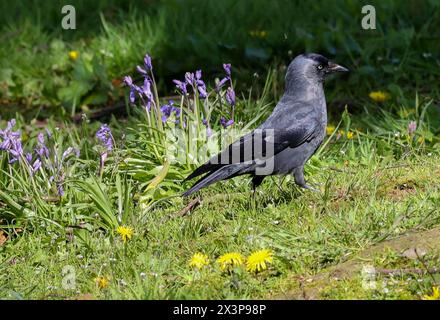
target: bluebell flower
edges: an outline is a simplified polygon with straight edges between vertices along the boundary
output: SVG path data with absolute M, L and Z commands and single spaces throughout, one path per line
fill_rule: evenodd
M 173 112 L 175 113 L 175 116 L 176 118 L 180 116 L 180 112 L 181 112 L 180 108 L 176 107 L 173 106 L 174 102 L 171 100 L 170 99 L 169 103 L 164 105 L 160 108 L 162 115 L 161 120 L 162 118 L 162 122 L 166 122 Z
M 129 96 L 129 100 L 132 104 L 133 103 L 135 102 L 135 98 L 136 98 L 134 90 L 130 90 Z
M 133 81 L 131 77 L 132 76 L 125 76 L 123 79 L 124 83 L 128 86 L 131 87 L 133 85 Z
M 230 87 L 228 87 L 226 94 L 226 101 L 227 101 L 229 105 L 234 106 L 235 106 L 235 94 L 234 90 Z
M 197 88 L 199 93 L 199 97 L 202 99 L 206 99 L 208 94 L 207 95 L 206 85 L 203 83 L 202 85 L 198 85 Z
M 181 92 L 182 93 L 185 95 L 187 94 L 187 86 L 186 82 L 184 82 L 177 80 L 173 80 L 173 82 L 176 86 Z
M 39 169 L 40 171 L 40 169 L 42 165 L 42 163 L 40 159 L 36 159 L 33 164 L 31 170 L 32 174 L 35 174 Z
M 124 79 L 124 83 L 128 86 L 130 87 L 129 99 L 131 103 L 134 103 L 136 98 L 136 92 L 138 89 L 133 83 L 131 76 L 125 76 Z
M 162 105 L 160 109 L 162 114 L 162 118 L 161 116 L 162 122 L 166 122 L 169 117 L 170 117 L 172 109 L 172 106 L 168 105 Z
M 105 151 L 100 153 L 100 159 L 99 172 L 100 176 L 102 175 L 104 167 L 105 162 L 106 158 L 107 160 L 108 152 L 112 151 L 113 147 L 113 137 L 110 129 L 107 124 L 103 124 L 97 132 L 96 135 L 97 138 L 100 142 L 106 149 Z
M 113 139 L 111 131 L 107 124 L 103 124 L 98 131 L 97 130 L 96 136 L 103 146 L 106 147 L 107 151 L 111 151 L 113 148 Z
M 10 157 L 9 163 L 13 163 L 19 160 L 20 156 L 23 155 L 23 151 L 21 137 L 21 131 L 12 131 L 12 130 L 16 123 L 15 119 L 11 119 L 7 124 L 6 129 L 0 131 L 0 151 L 5 151 L 9 153 Z
M 129 99 L 132 104 L 134 104 L 136 100 L 137 96 L 139 97 L 147 111 L 150 111 L 152 103 L 154 105 L 154 96 L 151 89 L 152 83 L 152 79 L 149 74 L 149 72 L 152 72 L 153 67 L 151 58 L 147 53 L 144 57 L 144 65 L 136 67 L 137 71 L 144 76 L 144 84 L 140 87 L 133 83 L 133 79 L 129 76 L 124 76 L 124 83 L 130 87 Z
M 195 82 L 195 78 L 194 73 L 186 72 L 185 75 L 185 80 L 188 86 L 189 85 L 193 85 Z
M 195 73 L 195 75 L 191 73 L 187 72 L 185 76 L 187 83 L 188 84 L 189 84 L 197 86 L 197 90 L 201 99 L 203 99 L 207 98 L 207 91 L 206 86 L 204 82 L 201 78 L 202 78 L 202 71 L 198 69 Z
M 144 75 L 147 75 L 148 74 L 146 70 L 145 70 L 140 66 L 138 65 L 136 68 L 138 72 Z
M 179 107 L 173 107 L 173 110 L 171 111 L 175 112 L 175 116 L 178 117 L 180 116 L 181 110 Z
M 142 101 L 147 111 L 150 111 L 151 105 L 153 102 L 154 104 L 154 98 L 153 94 L 151 90 L 151 82 L 150 78 L 146 76 L 143 83 L 142 87 L 135 86 L 135 91 L 142 97 L 143 97 Z
M 43 146 L 45 143 L 45 141 L 44 134 L 40 132 L 37 136 L 37 138 L 38 144 Z
M 8 149 L 9 153 L 12 157 L 9 161 L 11 164 L 17 161 L 19 161 L 20 157 L 23 153 L 23 151 L 21 139 L 17 138 L 19 139 L 13 140 L 11 142 L 11 146 L 9 150 Z
M 141 90 L 144 96 L 149 99 L 153 99 L 153 95 L 151 89 L 151 83 L 149 79 L 145 77 L 143 87 L 142 85 Z
M 59 182 L 58 184 L 57 182 L 57 192 L 60 197 L 64 196 L 65 193 L 64 190 L 62 183 L 63 182 Z
M 206 135 L 209 139 L 212 135 L 212 129 L 208 126 L 206 129 Z
M 37 147 L 35 150 L 35 151 L 41 159 L 42 158 L 49 158 L 49 150 L 45 144 L 45 141 L 43 133 L 39 133 L 37 137 Z
M 147 70 L 151 71 L 153 69 L 152 60 L 151 58 L 147 53 L 144 58 L 144 64 Z
M 231 64 L 223 64 L 223 67 L 228 77 L 232 76 L 231 75 Z
M 63 152 L 62 157 L 62 161 L 63 161 L 68 157 L 73 154 L 77 157 L 81 156 L 80 155 L 80 153 L 79 149 L 71 147 L 69 147 Z
M 220 90 L 226 83 L 227 81 L 228 83 L 229 79 L 230 78 L 226 77 L 224 78 L 217 83 L 216 87 L 216 91 L 219 92 Z
M 234 124 L 234 120 L 232 119 L 228 120 L 228 121 L 223 117 L 221 117 L 220 120 L 220 124 L 225 128 L 226 128 L 231 125 Z
M 49 129 L 46 128 L 45 130 L 46 132 L 47 138 L 49 141 L 52 137 L 52 134 Z
M 210 128 L 208 120 L 204 118 L 203 120 L 202 118 L 202 123 L 206 128 L 206 135 L 208 138 L 212 136 L 212 129 Z

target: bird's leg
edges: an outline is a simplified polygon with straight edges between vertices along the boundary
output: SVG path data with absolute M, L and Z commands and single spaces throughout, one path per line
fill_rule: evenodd
M 256 189 L 262 182 L 264 178 L 263 176 L 254 176 L 252 179 L 252 186 L 253 192 L 252 201 L 252 207 L 255 212 L 256 206 Z
M 252 179 L 252 186 L 253 192 L 253 196 L 255 199 L 256 192 L 256 188 L 261 184 L 265 177 L 266 176 L 254 176 Z
M 251 200 L 251 208 L 254 213 L 256 210 L 256 188 L 253 184 L 253 194 Z
M 252 186 L 253 192 L 253 196 L 252 197 L 253 201 L 255 201 L 256 195 L 256 186 L 253 182 Z
M 298 167 L 293 170 L 294 179 L 296 184 L 301 187 L 315 192 L 319 192 L 320 191 L 306 184 L 304 176 L 304 167 L 302 166 L 300 167 Z

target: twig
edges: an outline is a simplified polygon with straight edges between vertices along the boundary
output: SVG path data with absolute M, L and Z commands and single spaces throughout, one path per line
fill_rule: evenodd
M 436 281 L 436 280 L 433 274 L 436 272 L 431 272 L 431 269 L 428 268 L 422 256 L 419 255 L 417 248 L 414 249 L 414 250 L 416 254 L 418 259 L 422 264 L 425 270 L 429 275 L 432 279 L 434 284 Z
M 176 213 L 170 214 L 163 217 L 160 221 L 160 223 L 164 223 L 172 219 L 179 218 L 177 217 L 182 217 L 186 215 L 191 211 L 197 207 L 200 203 L 200 198 L 195 198 L 185 207 L 181 210 Z

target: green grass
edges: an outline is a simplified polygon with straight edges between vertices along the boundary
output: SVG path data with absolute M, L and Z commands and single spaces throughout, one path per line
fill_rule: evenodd
M 331 281 L 323 290 L 320 294 L 321 298 L 342 299 L 385 299 L 392 300 L 401 299 L 406 300 L 423 297 L 424 300 L 426 295 L 431 295 L 431 291 L 432 283 L 438 281 L 438 274 L 430 274 L 427 272 L 424 274 L 413 274 L 409 273 L 389 275 L 377 274 L 374 279 L 373 288 L 369 287 L 360 273 L 349 279 Z M 410 269 L 423 270 L 436 268 L 439 262 L 439 252 L 433 250 L 428 254 L 419 259 L 412 260 L 393 250 L 385 251 L 373 257 L 372 261 L 375 268 L 382 270 L 405 270 Z
M 0 248 L 2 298 L 84 298 L 90 296 L 106 299 L 190 299 L 233 298 L 246 299 L 271 297 L 295 284 L 287 281 L 294 275 L 303 276 L 317 273 L 344 260 L 370 246 L 408 231 L 429 229 L 440 224 L 439 200 L 440 164 L 437 137 L 429 142 L 424 134 L 433 128 L 422 120 L 414 137 L 407 134 L 408 119 L 383 112 L 384 121 L 372 122 L 372 115 L 364 115 L 361 122 L 345 113 L 340 127 L 347 129 L 361 128 L 352 139 L 331 135 L 306 169 L 309 182 L 320 185 L 321 193 L 298 190 L 289 176 L 280 184 L 279 178 L 270 178 L 262 186 L 253 201 L 248 179 L 241 178 L 218 184 L 201 192 L 202 205 L 189 215 L 168 220 L 164 218 L 181 210 L 188 202 L 178 196 L 178 192 L 190 185 L 179 182 L 192 168 L 173 164 L 162 182 L 151 190 L 145 189 L 162 168 L 151 154 L 151 149 L 142 149 L 146 127 L 136 118 L 129 118 L 127 123 L 118 129 L 113 121 L 117 146 L 105 168 L 102 178 L 95 178 L 98 164 L 98 152 L 91 137 L 97 126 L 85 123 L 82 128 L 69 127 L 55 134 L 61 151 L 67 145 L 78 145 L 82 152 L 81 160 L 72 159 L 66 172 L 65 195 L 47 200 L 44 182 L 29 185 L 20 167 L 2 165 L 12 171 L 10 177 L 5 170 L 0 177 L 10 199 L 0 194 L 3 218 L 3 227 L 8 239 Z M 221 254 L 237 251 L 247 256 L 258 249 L 272 249 L 275 258 L 268 271 L 253 275 L 240 268 L 229 274 L 222 273 L 215 261 Z M 398 287 L 399 291 L 380 295 L 363 292 L 356 281 L 326 289 L 323 298 L 418 298 L 428 293 L 433 282 L 427 279 L 421 290 L 417 285 L 418 277 L 408 279 L 411 285 Z M 194 270 L 187 263 L 195 252 L 207 254 L 212 263 L 200 271 Z M 118 224 L 134 227 L 134 237 L 124 243 L 116 232 Z M 75 289 L 62 289 L 69 276 L 62 272 L 66 266 L 75 272 Z M 109 278 L 108 288 L 97 288 L 95 277 Z M 419 115 L 431 105 L 426 104 L 416 108 Z M 138 134 L 124 128 L 138 126 Z M 28 128 L 31 137 L 35 129 Z M 123 139 L 120 134 L 129 132 Z
M 77 11 L 78 28 L 74 31 L 61 30 L 60 23 L 62 1 L 48 3 L 43 1 L 18 1 L 13 4 L 2 3 L 0 26 L 2 33 L 2 47 L 0 51 L 0 103 L 11 113 L 26 110 L 31 114 L 43 117 L 48 113 L 63 116 L 63 108 L 87 111 L 95 106 L 113 102 L 122 98 L 118 80 L 132 71 L 145 52 L 149 52 L 153 57 L 161 88 L 172 93 L 171 80 L 186 71 L 201 68 L 207 74 L 216 75 L 222 62 L 231 62 L 236 68 L 236 75 L 240 81 L 239 89 L 245 93 L 251 83 L 257 89 L 253 74 L 265 75 L 268 65 L 275 65 L 280 68 L 281 79 L 284 67 L 296 54 L 313 51 L 332 57 L 354 70 L 349 79 L 351 86 L 330 84 L 332 95 L 346 101 L 353 101 L 373 90 L 386 89 L 392 92 L 404 106 L 414 91 L 439 99 L 438 87 L 434 83 L 438 77 L 439 53 L 439 7 L 437 1 L 373 1 L 378 13 L 377 30 L 367 31 L 361 29 L 361 2 L 344 0 L 304 3 L 297 1 L 224 1 L 151 1 L 127 3 L 118 0 L 89 2 L 77 0 L 73 3 Z M 80 60 L 69 62 L 68 53 L 71 49 L 80 52 Z M 254 32 L 263 32 L 264 36 L 256 36 Z
M 80 149 L 80 157 L 71 156 L 54 168 L 46 168 L 32 176 L 24 160 L 10 165 L 6 153 L 0 150 L 0 298 L 29 299 L 97 298 L 102 299 L 154 299 L 271 298 L 298 285 L 299 280 L 349 259 L 368 247 L 413 230 L 427 230 L 440 225 L 440 96 L 437 84 L 439 60 L 438 51 L 439 10 L 438 1 L 375 2 L 378 14 L 378 30 L 366 32 L 360 28 L 360 3 L 346 0 L 303 3 L 298 1 L 252 1 L 252 9 L 247 1 L 149 1 L 130 3 L 115 0 L 90 2 L 76 0 L 79 30 L 70 33 L 59 28 L 60 1 L 56 4 L 40 1 L 0 3 L 2 46 L 0 50 L 0 129 L 5 129 L 5 120 L 16 117 L 26 151 L 37 147 L 37 134 L 48 129 L 53 133 L 49 145 L 54 164 L 69 146 Z M 223 77 L 221 63 L 232 62 L 234 85 L 238 92 L 235 123 L 231 130 L 257 126 L 270 112 L 282 92 L 285 66 L 296 53 L 318 50 L 353 70 L 349 76 L 330 79 L 325 85 L 331 124 L 336 128 L 306 167 L 306 178 L 322 191 L 317 193 L 297 189 L 291 177 L 266 179 L 253 200 L 249 179 L 237 178 L 200 191 L 201 205 L 188 215 L 174 216 L 189 203 L 178 195 L 191 185 L 182 181 L 204 158 L 190 163 L 165 162 L 166 151 L 174 146 L 164 144 L 168 127 L 149 120 L 142 108 L 127 107 L 128 116 L 107 118 L 116 143 L 100 173 L 99 155 L 104 151 L 94 136 L 100 125 L 85 118 L 76 125 L 67 120 L 71 114 L 127 100 L 127 91 L 118 84 L 122 76 L 133 73 L 146 51 L 152 55 L 161 104 L 172 91 L 171 78 L 182 79 L 184 71 L 203 68 L 203 78 L 211 88 L 216 77 Z M 436 281 L 423 275 L 399 278 L 385 291 L 364 291 L 360 276 L 325 286 L 321 298 L 418 299 L 430 292 Z M 268 270 L 253 275 L 241 267 L 228 274 L 221 271 L 215 259 L 227 252 L 239 252 L 246 256 L 260 249 L 271 249 L 275 257 Z M 210 114 L 213 129 L 219 130 L 218 117 L 230 115 L 230 110 L 219 105 L 219 95 L 212 94 L 205 104 L 199 99 L 180 102 L 184 114 L 196 124 L 196 132 L 205 132 L 200 117 Z M 407 266 L 420 268 L 420 261 L 405 261 L 394 251 L 373 260 L 374 266 L 396 268 Z M 211 264 L 196 271 L 187 262 L 197 251 L 208 255 Z M 382 103 L 372 102 L 367 93 L 378 90 L 388 91 L 390 99 Z M 125 243 L 115 230 L 122 225 L 134 227 L 134 236 Z M 438 252 L 428 252 L 427 264 L 438 265 Z M 98 288 L 96 277 L 110 279 L 107 288 Z M 81 56 L 75 61 L 68 58 L 69 50 L 77 50 Z M 416 121 L 417 129 L 412 135 L 407 131 L 410 121 Z M 186 145 L 179 147 L 180 154 L 190 155 Z M 57 195 L 61 185 L 65 195 Z M 193 133 L 186 129 L 190 141 Z
M 1 285 L 3 298 L 70 298 L 89 293 L 98 298 L 124 299 L 203 298 L 264 298 L 283 289 L 283 280 L 289 275 L 310 275 L 339 262 L 373 244 L 409 230 L 426 229 L 439 224 L 439 173 L 432 174 L 440 165 L 438 159 L 422 160 L 416 155 L 407 160 L 398 163 L 402 167 L 390 168 L 388 161 L 376 161 L 367 167 L 354 163 L 337 172 L 323 168 L 309 178 L 314 182 L 324 182 L 323 192 L 319 194 L 298 191 L 291 182 L 285 183 L 281 193 L 272 181 L 264 185 L 257 197 L 256 208 L 250 199 L 250 192 L 243 180 L 236 188 L 226 183 L 203 192 L 201 207 L 188 216 L 160 223 L 161 218 L 182 208 L 184 204 L 179 200 L 163 209 L 143 213 L 137 209 L 133 223 L 135 236 L 125 244 L 112 232 L 107 233 L 89 225 L 79 228 L 55 228 L 50 225 L 32 232 L 26 227 L 1 248 Z M 241 270 L 233 275 L 222 274 L 213 261 L 222 254 L 236 250 L 246 255 L 260 248 L 269 248 L 275 251 L 275 261 L 269 272 L 254 276 Z M 203 252 L 210 257 L 212 264 L 200 273 L 188 267 L 188 261 L 195 252 Z M 62 290 L 62 268 L 73 265 L 76 277 L 76 289 Z M 98 290 L 94 278 L 102 275 L 110 279 L 109 288 Z M 338 292 L 333 294 L 329 290 L 327 298 L 346 298 L 351 296 Z M 404 288 L 405 293 L 415 299 L 419 298 L 416 291 Z M 417 277 L 410 281 L 413 285 L 417 284 Z

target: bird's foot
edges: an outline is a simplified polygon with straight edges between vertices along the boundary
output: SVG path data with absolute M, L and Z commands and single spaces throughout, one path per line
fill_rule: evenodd
M 320 193 L 321 191 L 318 189 L 309 185 L 305 184 L 300 184 L 302 185 L 298 185 L 302 188 L 313 191 L 314 192 Z

